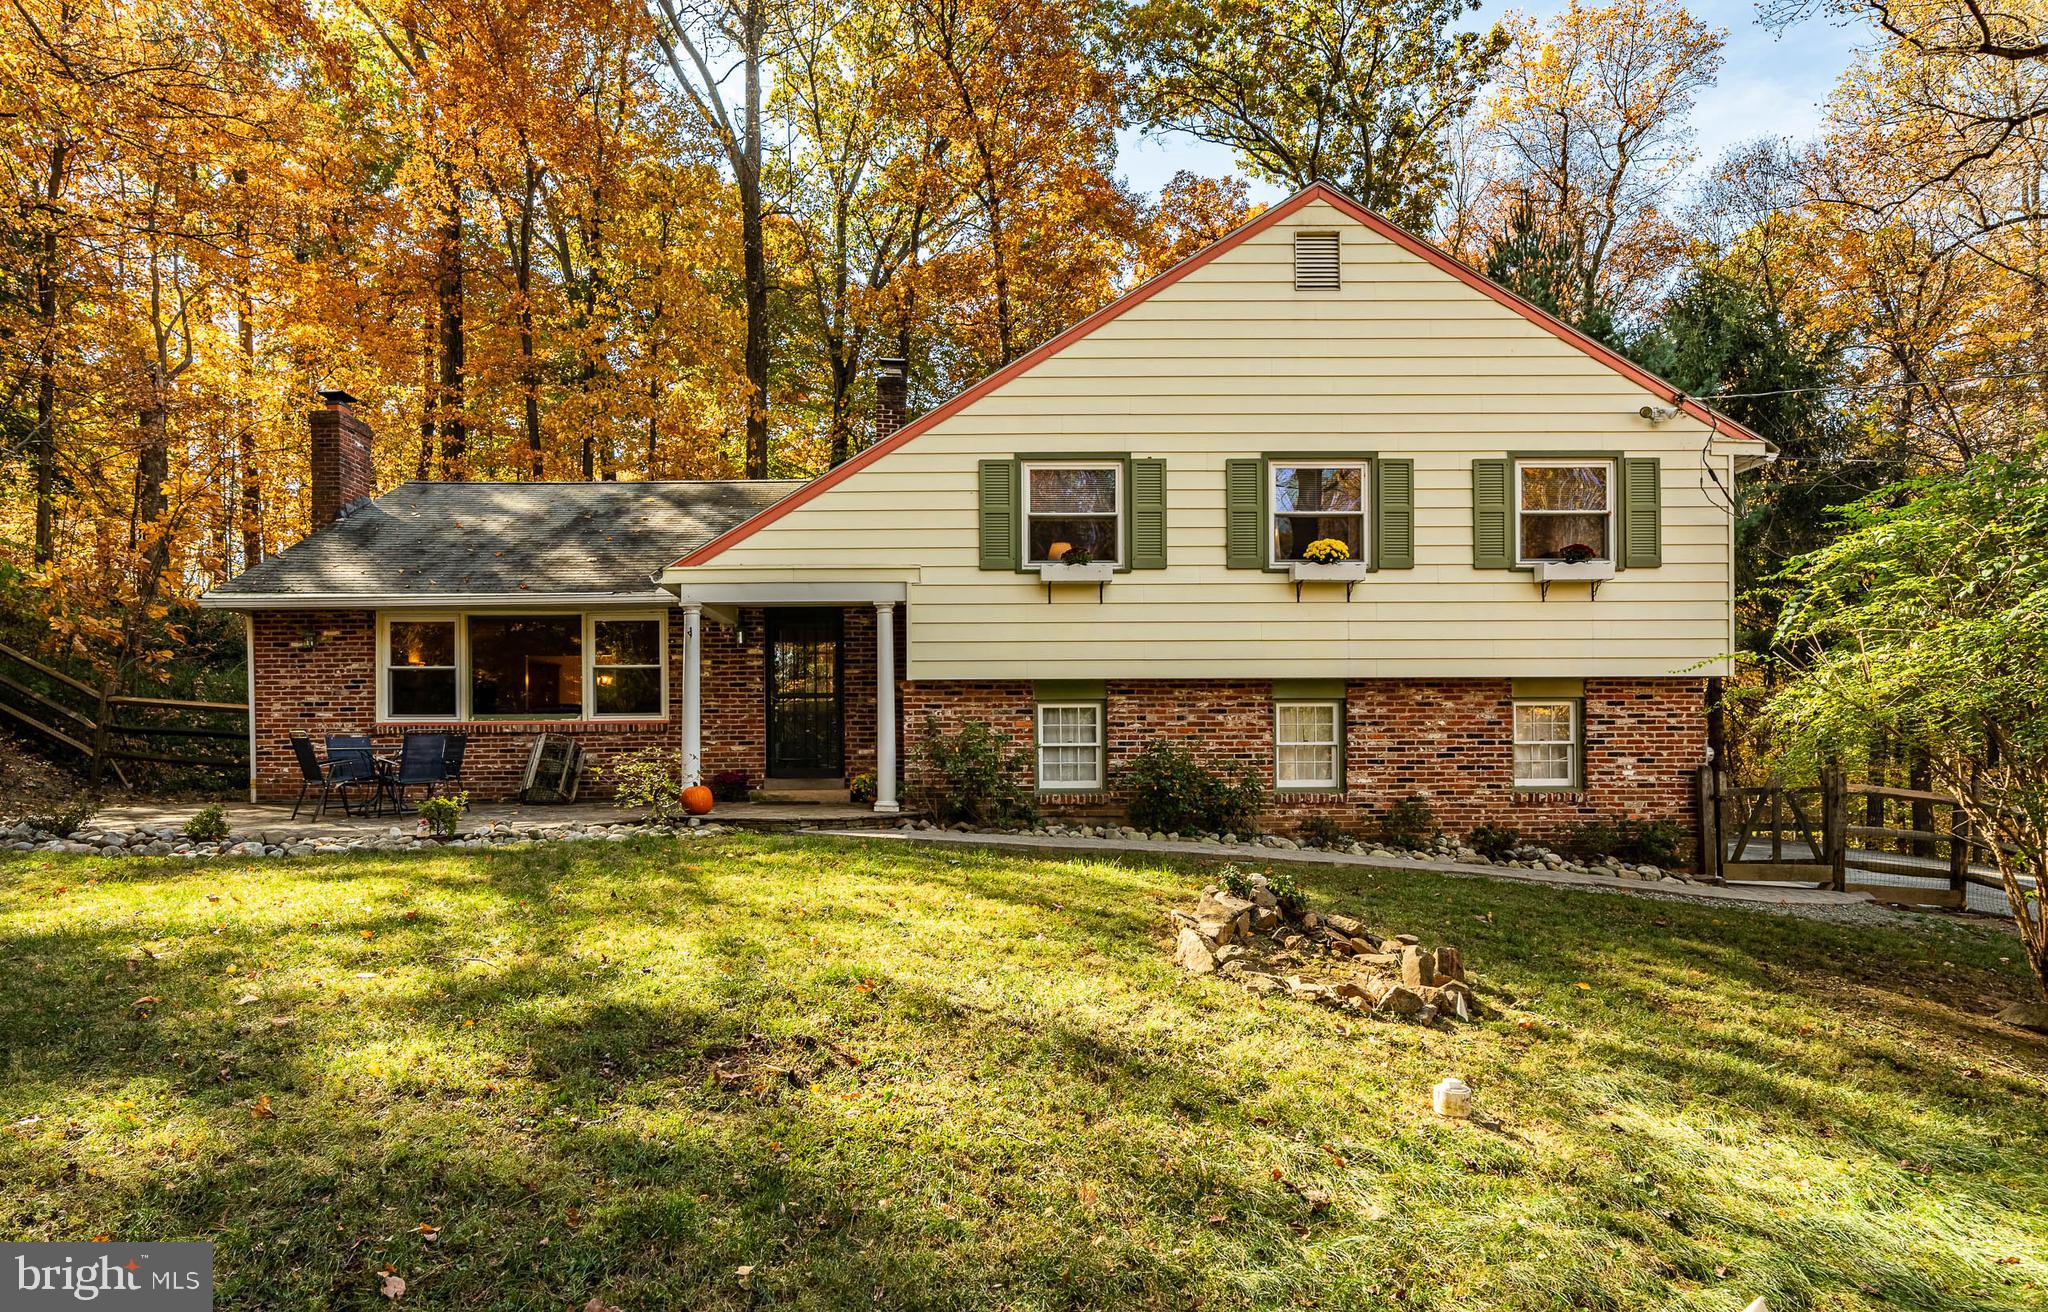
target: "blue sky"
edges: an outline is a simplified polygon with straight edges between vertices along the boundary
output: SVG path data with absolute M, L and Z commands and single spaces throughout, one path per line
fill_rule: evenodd
M 1701 158 L 1710 162 L 1735 144 L 1763 136 L 1808 137 L 1816 131 L 1823 102 L 1850 58 L 1860 33 L 1823 18 L 1810 19 L 1782 33 L 1761 26 L 1752 0 L 1695 0 L 1687 6 L 1696 17 L 1726 30 L 1725 64 L 1716 86 L 1701 97 L 1693 116 Z M 1153 194 L 1181 168 L 1214 176 L 1238 172 L 1229 151 L 1177 134 L 1151 138 L 1127 131 L 1120 140 L 1119 168 L 1134 186 Z M 1513 7 L 1542 16 L 1565 8 L 1563 0 L 1531 0 L 1517 5 L 1488 4 L 1477 17 L 1485 21 Z M 1280 198 L 1281 189 L 1253 184 L 1254 199 L 1269 201 Z

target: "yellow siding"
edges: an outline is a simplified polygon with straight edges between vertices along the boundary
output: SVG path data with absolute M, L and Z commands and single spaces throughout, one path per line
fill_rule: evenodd
M 1732 644 L 1730 517 L 1702 489 L 1704 460 L 1732 484 L 1732 459 L 1700 423 L 1684 416 L 1653 427 L 1637 409 L 1665 403 L 1500 305 L 1319 203 L 1244 243 L 698 568 L 670 572 L 668 582 L 906 579 L 911 679 L 1645 675 L 1720 673 Z M 1099 606 L 1093 587 L 1058 587 L 1051 605 L 1033 577 L 977 569 L 975 461 L 1035 452 L 1123 451 L 1167 460 L 1169 569 L 1118 575 Z M 1471 569 L 1470 459 L 1545 450 L 1661 456 L 1663 463 L 1663 567 L 1624 571 L 1589 602 L 1585 584 L 1554 586 L 1546 603 L 1527 574 Z M 1229 457 L 1361 450 L 1416 460 L 1416 569 L 1372 574 L 1345 603 L 1341 585 L 1310 584 L 1299 603 L 1284 575 L 1225 569 L 1223 468 Z M 1334 228 L 1342 233 L 1343 291 L 1299 294 L 1292 289 L 1292 233 Z

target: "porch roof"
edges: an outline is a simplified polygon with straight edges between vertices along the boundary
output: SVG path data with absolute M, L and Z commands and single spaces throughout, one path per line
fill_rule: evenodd
M 801 480 L 556 483 L 406 483 L 382 497 L 357 501 L 339 520 L 205 594 L 201 604 L 221 609 L 260 609 L 335 603 L 374 605 L 499 600 L 549 601 L 665 599 L 653 580 L 667 562 L 748 518 L 803 484 Z

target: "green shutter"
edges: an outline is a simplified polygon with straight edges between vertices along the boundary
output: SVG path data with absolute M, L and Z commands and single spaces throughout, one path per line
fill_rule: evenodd
M 1227 566 L 1233 569 L 1263 569 L 1265 564 L 1263 513 L 1263 462 L 1258 459 L 1231 459 L 1225 465 Z
M 1627 457 L 1620 460 L 1622 563 L 1625 568 L 1654 568 L 1661 566 L 1661 477 L 1660 460 L 1656 458 Z
M 1131 463 L 1130 567 L 1135 570 L 1158 570 L 1167 567 L 1166 528 L 1166 461 L 1158 459 L 1134 459 Z
M 1510 501 L 1512 482 L 1512 462 L 1506 459 L 1477 459 L 1472 462 L 1473 566 L 1478 569 L 1507 569 L 1513 567 L 1514 555 L 1511 542 L 1512 516 Z
M 1414 465 L 1413 459 L 1377 459 L 1372 464 L 1374 500 L 1372 515 L 1374 530 L 1372 565 L 1378 569 L 1411 569 L 1414 565 Z
M 979 498 L 979 565 L 982 570 L 1016 570 L 1020 557 L 1020 539 L 1018 467 L 1013 460 L 984 460 L 979 463 L 978 476 Z

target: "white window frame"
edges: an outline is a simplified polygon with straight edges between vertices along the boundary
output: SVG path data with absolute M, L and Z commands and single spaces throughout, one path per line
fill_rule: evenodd
M 1031 507 L 1031 471 L 1043 469 L 1112 470 L 1115 497 L 1114 536 L 1116 555 L 1113 561 L 1103 562 L 1123 567 L 1126 536 L 1126 464 L 1115 460 L 1028 460 L 1020 462 L 1020 562 L 1026 567 L 1049 562 L 1038 560 L 1031 555 L 1031 529 L 1034 512 Z M 1045 512 L 1045 517 L 1072 517 L 1070 512 Z
M 393 666 L 390 660 L 390 627 L 393 621 L 411 623 L 448 623 L 453 625 L 454 649 L 455 712 L 447 716 L 409 716 L 394 722 L 432 724 L 456 723 L 466 719 L 466 626 L 460 613 L 448 611 L 429 612 L 379 612 L 376 628 L 376 718 L 379 722 L 390 720 L 390 679 Z
M 1277 791 L 1330 791 L 1341 787 L 1344 768 L 1345 736 L 1345 706 L 1343 702 L 1317 698 L 1295 698 L 1274 702 L 1274 786 Z M 1280 775 L 1280 755 L 1282 747 L 1328 747 L 1331 755 L 1331 771 L 1327 777 L 1314 780 L 1282 781 Z M 1326 708 L 1332 711 L 1331 725 L 1333 737 L 1327 742 L 1283 739 L 1281 731 L 1282 711 L 1302 707 Z
M 1265 501 L 1267 524 L 1266 543 L 1269 568 L 1285 568 L 1289 561 L 1279 555 L 1277 543 L 1278 520 L 1283 513 L 1277 506 L 1277 473 L 1283 469 L 1357 469 L 1360 475 L 1360 509 L 1356 512 L 1333 512 L 1345 515 L 1356 513 L 1360 523 L 1360 549 L 1353 562 L 1369 563 L 1372 548 L 1371 515 L 1372 490 L 1370 461 L 1365 459 L 1328 459 L 1304 458 L 1274 459 L 1268 456 L 1266 463 Z
M 1520 732 L 1520 711 L 1524 708 L 1564 707 L 1568 711 L 1569 736 L 1566 742 L 1566 774 L 1563 780 L 1549 778 L 1535 779 L 1523 777 L 1519 759 L 1510 761 L 1515 787 L 1572 791 L 1580 789 L 1583 764 L 1583 707 L 1580 701 L 1570 698 L 1517 698 L 1512 702 L 1510 732 L 1512 757 L 1515 749 L 1524 746 L 1556 746 L 1555 740 L 1523 739 Z
M 578 611 L 540 606 L 534 607 L 498 607 L 461 611 L 378 611 L 376 627 L 376 719 L 380 722 L 414 724 L 489 723 L 541 723 L 565 725 L 584 723 L 652 723 L 668 721 L 671 707 L 668 611 L 653 609 Z M 567 717 L 475 716 L 472 704 L 473 671 L 469 630 L 470 618 L 509 617 L 547 617 L 574 616 L 580 618 L 583 701 L 578 715 Z M 390 712 L 389 628 L 393 622 L 452 622 L 455 627 L 456 714 L 451 717 L 393 717 Z M 656 621 L 658 625 L 661 700 L 658 714 L 596 714 L 596 670 L 595 623 L 600 620 Z
M 1593 559 L 1612 563 L 1617 557 L 1615 506 L 1616 462 L 1609 458 L 1542 458 L 1538 459 L 1519 459 L 1515 462 L 1514 497 L 1514 547 L 1517 566 L 1531 566 L 1540 561 L 1523 556 L 1522 519 L 1524 515 L 1583 515 L 1595 512 L 1579 511 L 1530 511 L 1524 509 L 1523 472 L 1531 468 L 1596 468 L 1603 471 L 1606 505 L 1605 554 Z
M 1034 714 L 1034 775 L 1038 792 L 1054 793 L 1098 791 L 1105 787 L 1106 739 L 1106 717 L 1104 703 L 1092 701 L 1053 701 L 1036 703 Z M 1094 755 L 1094 773 L 1090 781 L 1071 781 L 1049 782 L 1045 776 L 1045 751 L 1049 746 L 1068 748 L 1085 745 L 1072 743 L 1048 744 L 1045 739 L 1045 713 L 1049 710 L 1084 709 L 1091 713 L 1095 730 Z

